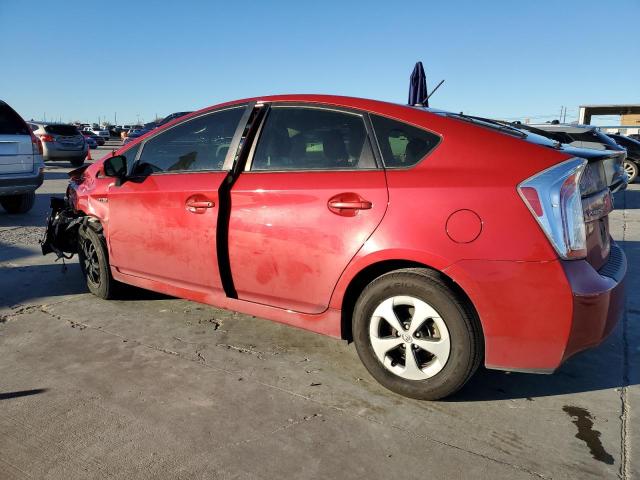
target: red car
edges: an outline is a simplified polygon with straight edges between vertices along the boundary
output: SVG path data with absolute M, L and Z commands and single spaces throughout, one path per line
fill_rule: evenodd
M 489 368 L 533 372 L 552 372 L 574 353 L 601 343 L 622 315 L 627 258 L 609 235 L 608 215 L 613 205 L 602 165 L 608 152 L 575 149 L 493 121 L 371 100 L 321 95 L 286 95 L 229 102 L 189 114 L 143 136 L 105 159 L 72 172 L 66 199 L 55 199 L 42 252 L 77 253 L 90 291 L 106 300 L 125 283 L 354 341 L 363 364 L 382 385 L 402 395 L 422 399 L 440 399 L 460 389 L 482 362 Z

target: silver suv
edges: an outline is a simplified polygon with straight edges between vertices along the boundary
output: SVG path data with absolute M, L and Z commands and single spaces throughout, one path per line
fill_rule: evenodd
M 73 167 L 80 167 L 84 162 L 88 148 L 83 135 L 79 131 L 76 126 L 67 124 L 52 124 L 37 122 L 31 122 L 30 124 L 34 134 L 39 138 L 43 146 L 43 156 L 45 161 L 54 160 L 69 160 Z
M 0 205 L 9 213 L 25 213 L 32 208 L 35 200 L 35 190 L 43 183 L 44 169 L 41 143 L 34 135 L 25 121 L 7 104 L 0 100 Z

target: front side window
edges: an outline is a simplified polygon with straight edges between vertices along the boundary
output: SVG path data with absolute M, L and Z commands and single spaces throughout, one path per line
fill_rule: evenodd
M 305 107 L 286 107 L 274 106 L 269 112 L 257 145 L 251 168 L 252 171 L 361 169 L 376 168 L 375 162 L 363 119 L 360 115 L 333 110 Z
M 372 124 L 382 153 L 384 163 L 387 168 L 409 167 L 415 165 L 425 156 L 435 148 L 440 141 L 440 137 L 433 133 L 429 132 L 399 121 L 376 115 L 371 115 Z
M 235 131 L 245 109 L 244 106 L 220 111 L 196 118 L 171 128 L 145 142 L 141 155 L 133 171 L 133 175 L 147 175 L 155 173 L 221 170 Z

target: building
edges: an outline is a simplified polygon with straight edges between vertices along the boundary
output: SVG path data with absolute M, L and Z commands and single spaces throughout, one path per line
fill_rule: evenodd
M 610 104 L 606 105 L 581 105 L 579 108 L 579 124 L 590 124 L 593 116 L 604 115 L 620 115 L 620 125 L 604 126 L 601 128 L 608 133 L 614 133 L 619 132 L 623 134 L 636 134 L 640 133 L 640 104 Z

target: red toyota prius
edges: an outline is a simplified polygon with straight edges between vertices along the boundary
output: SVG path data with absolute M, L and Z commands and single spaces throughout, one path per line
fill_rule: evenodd
M 371 100 L 323 95 L 289 95 L 247 99 L 214 106 L 182 117 L 134 141 L 105 159 L 72 172 L 66 199 L 54 199 L 42 253 L 77 253 L 90 291 L 106 300 L 125 283 L 354 341 L 363 364 L 382 385 L 400 394 L 419 399 L 440 399 L 460 389 L 483 361 L 487 368 L 551 373 L 572 354 L 601 343 L 622 315 L 627 258 L 609 235 L 608 215 L 613 207 L 605 166 L 617 152 L 575 149 L 491 120 Z

